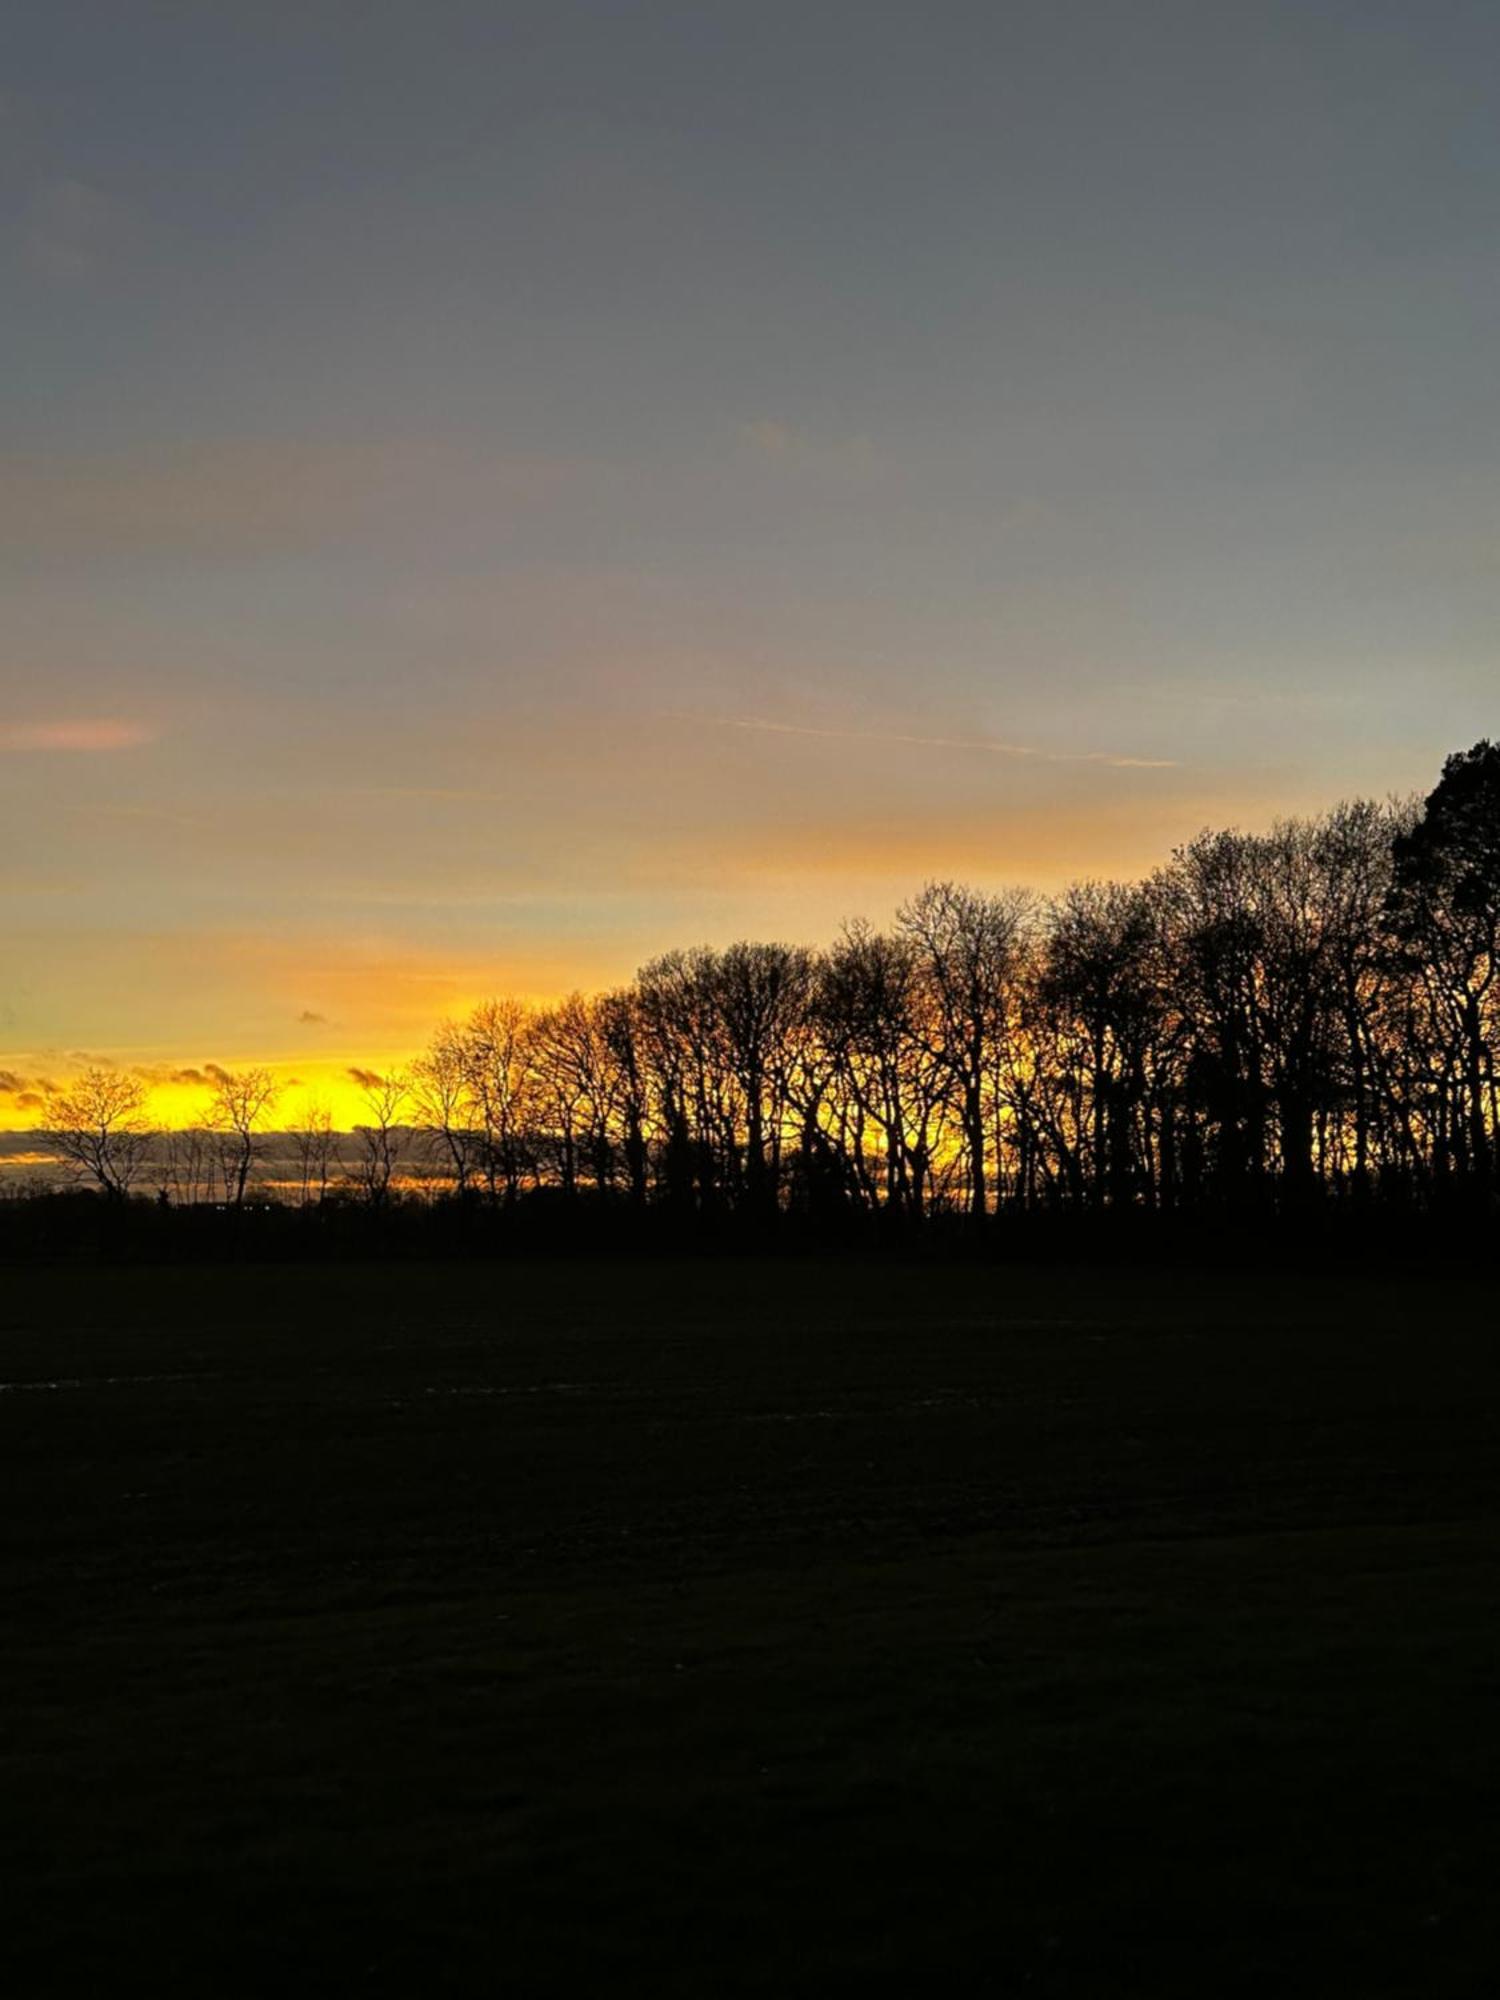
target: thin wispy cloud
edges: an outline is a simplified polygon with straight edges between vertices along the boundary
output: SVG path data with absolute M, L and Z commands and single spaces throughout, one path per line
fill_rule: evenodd
M 87 718 L 54 722 L 0 723 L 0 751 L 98 753 L 136 748 L 153 741 L 154 732 L 142 724 L 107 718 Z
M 919 734 L 894 731 L 846 729 L 784 723 L 753 717 L 702 717 L 710 726 L 746 732 L 842 741 L 976 752 L 1007 758 L 1050 763 L 1092 763 L 1118 768 L 1160 769 L 1177 768 L 1177 760 L 1136 756 L 1104 751 L 1058 751 L 994 738 Z

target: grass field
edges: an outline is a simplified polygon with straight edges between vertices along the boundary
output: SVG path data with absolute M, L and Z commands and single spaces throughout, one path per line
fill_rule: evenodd
M 1490 1287 L 879 1265 L 697 1264 L 6 1273 L 0 1299 L 0 1447 L 5 1455 L 1 1975 L 6 1993 L 621 1992 L 660 1995 L 969 1991 L 1055 1995 L 1480 1994 L 1497 1978 L 1500 1759 L 1500 1348 Z

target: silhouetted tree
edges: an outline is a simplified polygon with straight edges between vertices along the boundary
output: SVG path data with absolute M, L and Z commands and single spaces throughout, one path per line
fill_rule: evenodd
M 235 1208 L 243 1205 L 250 1175 L 259 1153 L 257 1136 L 260 1125 L 279 1093 L 273 1074 L 265 1067 L 252 1067 L 239 1071 L 217 1068 L 211 1071 L 213 1082 L 206 1118 L 210 1128 L 221 1135 L 221 1159 L 226 1198 Z
M 475 1089 L 475 1064 L 472 1040 L 463 1027 L 446 1021 L 435 1031 L 426 1051 L 411 1065 L 412 1114 L 435 1156 L 451 1172 L 454 1188 L 460 1199 L 466 1197 L 483 1148 L 482 1117 Z
M 971 1217 L 982 1218 L 988 1213 L 992 1123 L 997 1103 L 994 1087 L 1000 1048 L 1014 1025 L 1016 990 L 1020 984 L 1035 913 L 1034 899 L 1024 890 L 989 896 L 948 882 L 931 883 L 897 912 L 897 931 L 914 945 L 922 988 L 922 1012 L 930 1038 L 930 1054 L 951 1083 L 954 1112 L 966 1152 L 968 1204 Z
M 85 1068 L 66 1086 L 50 1092 L 45 1098 L 42 1116 L 42 1137 L 78 1178 L 93 1183 L 102 1194 L 115 1199 L 123 1198 L 141 1175 L 150 1154 L 152 1135 L 144 1116 L 148 1093 L 143 1081 L 127 1072 L 97 1065 Z
M 528 1138 L 530 1009 L 521 1001 L 504 997 L 480 1004 L 463 1023 L 461 1044 L 469 1097 L 480 1142 L 481 1168 L 490 1199 L 513 1204 L 520 1190 Z
M 819 1030 L 828 1058 L 828 1079 L 822 1095 L 821 1128 L 842 1155 L 863 1204 L 914 1222 L 926 1212 L 935 1162 L 941 1157 L 947 1122 L 949 1068 L 939 1047 L 918 946 L 909 936 L 877 932 L 859 922 L 850 924 L 823 961 L 814 1004 Z
M 165 1198 L 185 1207 L 211 1198 L 216 1184 L 216 1135 L 196 1126 L 162 1132 L 156 1148 L 160 1188 Z
M 329 1106 L 310 1095 L 305 1102 L 299 1119 L 291 1134 L 299 1171 L 299 1199 L 303 1207 L 326 1201 L 331 1177 L 339 1165 L 337 1139 Z
M 610 1080 L 604 1115 L 608 1128 L 616 1129 L 630 1203 L 638 1210 L 646 1205 L 649 1183 L 649 1156 L 647 1130 L 649 1111 L 648 1087 L 641 1029 L 641 1012 L 636 991 L 628 988 L 605 993 L 596 1003 L 602 1057 Z
M 1415 824 L 1396 838 L 1388 909 L 1391 928 L 1404 967 L 1420 991 L 1436 1060 L 1431 1075 L 1440 1172 L 1450 1167 L 1488 1185 L 1493 1175 L 1493 1137 L 1500 1115 L 1496 1091 L 1496 1047 L 1500 1011 L 1500 746 L 1483 739 L 1470 750 L 1449 757 Z
M 1050 1022 L 1049 1068 L 1068 1080 L 1064 1092 L 1070 1115 L 1052 1123 L 1066 1166 L 1065 1179 L 1075 1198 L 1119 1205 L 1157 1190 L 1161 1139 L 1159 1120 L 1165 1108 L 1165 1094 L 1152 1088 L 1164 1082 L 1170 1059 L 1164 1046 L 1167 1002 L 1158 949 L 1157 910 L 1152 896 L 1140 888 L 1090 882 L 1070 888 L 1050 910 L 1039 974 L 1039 997 Z
M 367 1117 L 353 1128 L 357 1147 L 352 1177 L 363 1200 L 373 1208 L 383 1208 L 388 1202 L 406 1135 L 399 1122 L 410 1095 L 409 1080 L 403 1071 L 394 1070 L 385 1074 L 365 1073 L 362 1080 L 362 1094 Z

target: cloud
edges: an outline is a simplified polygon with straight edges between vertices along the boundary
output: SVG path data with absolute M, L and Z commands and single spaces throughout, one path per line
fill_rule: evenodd
M 783 723 L 756 718 L 702 717 L 709 726 L 741 731 L 821 739 L 979 752 L 1009 758 L 1054 763 L 1094 763 L 1116 768 L 1162 769 L 1177 768 L 1176 760 L 1135 756 L 1103 751 L 1062 752 L 990 738 L 931 735 L 890 731 L 817 727 Z
M 298 1023 L 304 1025 L 328 1025 L 327 1016 L 319 1012 L 309 1009 L 304 1009 L 297 1016 Z
M 84 718 L 50 722 L 0 723 L 0 752 L 106 752 L 138 747 L 154 740 L 154 732 L 142 724 L 107 718 Z
M 350 1079 L 361 1087 L 367 1089 L 380 1087 L 385 1080 L 378 1072 L 357 1066 L 349 1066 L 347 1073 Z
M 12 1098 L 19 1107 L 27 1109 L 41 1109 L 46 1095 L 57 1087 L 51 1080 L 43 1076 L 31 1077 L 10 1069 L 0 1069 L 0 1096 Z
M 131 1065 L 131 1073 L 142 1081 L 154 1087 L 167 1086 L 189 1086 L 201 1084 L 207 1080 L 202 1071 L 196 1068 L 175 1066 L 169 1063 L 137 1062 Z

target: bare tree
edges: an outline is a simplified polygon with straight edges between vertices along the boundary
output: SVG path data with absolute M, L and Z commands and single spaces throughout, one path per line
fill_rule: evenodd
M 160 1182 L 163 1198 L 185 1206 L 192 1206 L 211 1198 L 215 1181 L 214 1136 L 199 1126 L 169 1130 L 161 1135 L 158 1151 Z
M 482 1148 L 481 1164 L 490 1197 L 512 1203 L 518 1195 L 526 1153 L 529 1069 L 528 1031 L 532 1012 L 522 1001 L 510 998 L 487 1001 L 476 1008 L 463 1025 L 463 1058 Z
M 708 967 L 721 1059 L 733 1082 L 736 1113 L 742 1127 L 734 1133 L 736 1156 L 743 1147 L 743 1196 L 750 1210 L 762 1213 L 774 1207 L 778 1199 L 783 1145 L 788 1131 L 789 1058 L 799 1029 L 809 1015 L 813 983 L 814 957 L 808 950 L 777 943 L 738 942 L 716 956 Z
M 221 1159 L 226 1199 L 235 1207 L 242 1207 L 250 1175 L 260 1151 L 257 1141 L 259 1126 L 278 1096 L 278 1086 L 269 1069 L 254 1066 L 237 1072 L 215 1066 L 210 1071 L 212 1086 L 206 1117 L 209 1127 L 221 1135 Z
M 649 1153 L 647 1136 L 648 1090 L 640 1005 L 634 988 L 622 988 L 603 994 L 596 1002 L 602 1058 L 610 1078 L 602 1115 L 607 1133 L 617 1120 L 627 1188 L 632 1207 L 643 1209 L 648 1199 Z
M 126 1072 L 101 1066 L 85 1068 L 70 1084 L 49 1094 L 44 1102 L 42 1136 L 78 1179 L 93 1183 L 104 1195 L 121 1200 L 139 1177 L 149 1157 L 153 1137 L 144 1117 L 148 1091 L 142 1080 Z
M 293 1143 L 299 1171 L 299 1201 L 302 1206 L 321 1205 L 326 1198 L 331 1176 L 338 1165 L 337 1140 L 333 1125 L 332 1114 L 326 1103 L 310 1095 L 305 1101 L 299 1119 L 292 1132 Z
M 543 1123 L 550 1153 L 555 1158 L 558 1183 L 565 1196 L 577 1193 L 580 1149 L 591 1122 L 589 1100 L 596 1060 L 593 1013 L 585 996 L 575 991 L 555 1007 L 540 1010 L 528 1026 L 527 1045 L 536 1114 Z
M 850 923 L 824 961 L 814 1003 L 819 1032 L 828 1058 L 828 1079 L 822 1095 L 822 1130 L 841 1157 L 862 1203 L 915 1221 L 924 1214 L 931 1198 L 934 1172 L 947 1150 L 949 1068 L 937 1045 L 917 945 L 906 935 L 877 932 L 863 922 Z
M 410 1082 L 404 1071 L 394 1070 L 384 1075 L 360 1072 L 367 1119 L 354 1127 L 357 1150 L 352 1175 L 364 1201 L 373 1208 L 384 1208 L 389 1201 L 392 1185 L 408 1136 L 399 1121 L 410 1096 Z
M 995 1072 L 998 1046 L 1007 1034 L 1013 1010 L 1013 988 L 1018 985 L 1034 915 L 1034 899 L 1024 890 L 989 896 L 948 882 L 931 883 L 897 912 L 897 929 L 916 946 L 933 1035 L 932 1051 L 949 1075 L 967 1159 L 968 1207 L 977 1219 L 987 1214 L 991 1125 L 988 1085 Z
M 452 1022 L 443 1022 L 435 1032 L 425 1053 L 412 1065 L 411 1088 L 413 1115 L 434 1155 L 451 1173 L 455 1190 L 461 1199 L 468 1195 L 473 1174 L 483 1155 L 483 1133 L 475 1127 L 478 1114 L 475 1098 L 471 1041 L 464 1028 Z
M 1050 1100 L 1046 1118 L 1059 1158 L 1062 1182 L 1074 1197 L 1118 1204 L 1154 1188 L 1155 1135 L 1151 1118 L 1153 1082 L 1163 1081 L 1167 1065 L 1163 1042 L 1166 1002 L 1159 970 L 1155 905 L 1145 890 L 1115 883 L 1084 882 L 1072 886 L 1051 906 L 1037 985 L 1038 1006 L 1026 1023 L 1025 1038 L 1030 1045 L 1031 1105 L 1044 1096 Z

